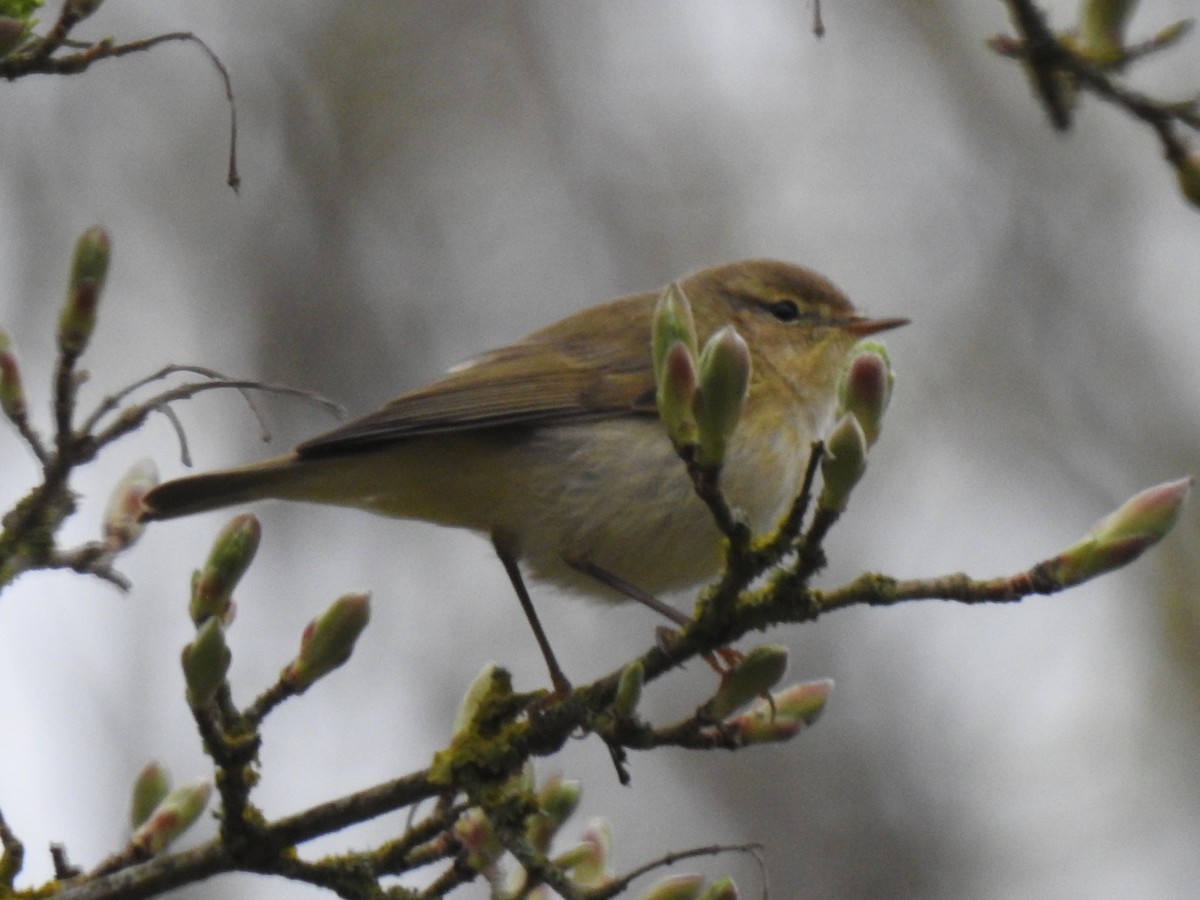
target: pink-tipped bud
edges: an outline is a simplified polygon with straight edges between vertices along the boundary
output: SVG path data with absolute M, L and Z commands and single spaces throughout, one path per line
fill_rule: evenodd
M 14 423 L 24 420 L 27 413 L 27 404 L 19 368 L 16 358 L 10 347 L 8 335 L 0 330 L 0 409 Z
M 1098 523 L 1085 538 L 1055 558 L 1051 568 L 1052 576 L 1063 586 L 1075 585 L 1130 563 L 1165 536 L 1175 524 L 1194 480 L 1189 477 L 1151 487 L 1140 492 Z
M 826 451 L 821 460 L 822 488 L 818 498 L 817 508 L 839 513 L 845 510 L 850 494 L 861 478 L 866 468 L 867 440 L 856 416 L 848 413 L 839 420 L 826 441 Z
M 599 888 L 609 883 L 612 878 L 610 863 L 612 848 L 612 835 L 611 826 L 607 820 L 598 817 L 590 820 L 584 831 L 578 853 L 574 857 L 570 866 L 564 866 L 572 872 L 572 881 L 581 888 Z
M 782 645 L 765 645 L 751 649 L 733 669 L 725 675 L 717 692 L 701 709 L 701 714 L 708 719 L 723 719 L 733 712 L 770 690 L 782 677 L 786 671 L 788 663 L 788 649 Z
M 736 885 L 732 879 L 726 876 L 713 881 L 700 895 L 699 900 L 738 900 L 739 894 Z
M 728 440 L 732 437 L 740 418 L 747 394 L 751 372 L 751 358 L 747 343 L 731 325 L 719 329 L 706 343 L 699 359 L 699 386 L 694 403 L 695 415 L 698 431 L 698 462 L 707 465 L 720 465 L 724 460 Z
M 368 623 L 370 615 L 369 595 L 364 593 L 351 593 L 338 598 L 321 616 L 309 623 L 302 636 L 299 654 L 281 673 L 281 678 L 297 693 L 303 692 L 317 680 L 344 664 L 350 657 L 359 636 Z
M 97 307 L 107 274 L 111 252 L 111 243 L 107 232 L 98 226 L 84 232 L 77 242 L 73 259 L 66 301 L 60 316 L 57 336 L 59 351 L 63 356 L 77 357 L 84 351 L 95 327 Z
M 252 562 L 261 540 L 261 525 L 253 514 L 242 514 L 231 519 L 218 534 L 206 564 L 194 580 L 189 611 L 193 622 L 199 625 L 212 616 L 226 621 L 231 612 L 232 592 Z
M 675 447 L 680 448 L 695 445 L 698 439 L 698 427 L 695 412 L 695 403 L 698 387 L 696 365 L 691 353 L 682 342 L 676 341 L 668 349 L 664 358 L 661 377 L 657 384 L 656 398 L 658 410 L 668 434 Z
M 179 788 L 169 794 L 134 833 L 131 842 L 147 858 L 158 854 L 183 833 L 197 820 L 206 807 L 211 794 L 212 786 L 208 781 L 199 781 Z
M 131 828 L 136 829 L 146 822 L 157 807 L 170 792 L 171 778 L 164 765 L 158 761 L 151 761 L 139 773 L 134 783 L 131 793 L 130 816 Z
M 105 545 L 114 552 L 128 548 L 139 539 L 145 527 L 139 518 L 143 508 L 142 500 L 146 493 L 158 484 L 158 472 L 152 460 L 144 459 L 133 465 L 113 490 L 106 508 L 102 526 Z
M 883 417 L 891 398 L 894 381 L 894 377 L 885 345 L 876 341 L 865 341 L 856 346 L 841 377 L 838 392 L 839 414 L 850 413 L 857 419 L 863 430 L 868 447 L 873 446 L 878 439 L 881 430 Z
M 699 900 L 704 886 L 704 876 L 693 874 L 677 874 L 665 878 L 657 882 L 641 895 L 641 900 Z
M 773 743 L 788 740 L 815 722 L 823 711 L 833 688 L 832 680 L 825 679 L 816 681 L 796 684 L 774 694 L 769 701 L 761 699 L 748 711 L 727 721 L 726 726 L 735 730 L 741 744 Z
M 693 316 L 689 301 L 678 283 L 674 281 L 664 289 L 657 300 L 652 321 L 652 359 L 656 382 L 661 383 L 669 350 L 675 343 L 681 343 L 694 359 L 698 351 L 698 346 Z
M 194 707 L 202 706 L 212 699 L 225 680 L 231 660 L 231 653 L 225 641 L 223 621 L 212 616 L 200 626 L 193 641 L 184 647 L 181 656 L 189 704 Z

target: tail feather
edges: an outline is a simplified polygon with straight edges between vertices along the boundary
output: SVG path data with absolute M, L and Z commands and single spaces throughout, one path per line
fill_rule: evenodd
M 294 474 L 291 466 L 277 462 L 185 477 L 162 484 L 147 493 L 143 500 L 141 522 L 170 519 L 275 496 L 273 489 Z

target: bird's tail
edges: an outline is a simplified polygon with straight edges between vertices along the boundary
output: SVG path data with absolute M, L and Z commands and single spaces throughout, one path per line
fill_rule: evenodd
M 140 516 L 141 522 L 170 519 L 271 497 L 286 495 L 281 488 L 292 480 L 295 474 L 295 464 L 284 460 L 272 460 L 265 463 L 244 467 L 186 477 L 164 483 L 149 491 L 143 499 L 143 509 Z

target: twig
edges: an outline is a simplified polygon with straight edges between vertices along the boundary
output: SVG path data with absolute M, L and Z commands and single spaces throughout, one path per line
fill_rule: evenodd
M 758 862 L 765 879 L 765 869 L 761 856 L 763 845 L 757 842 L 734 845 L 712 845 L 671 852 L 648 862 L 615 879 L 603 888 L 588 892 L 586 896 L 587 900 L 607 900 L 624 892 L 634 880 L 655 870 L 667 867 L 684 860 L 706 856 L 713 856 L 731 852 L 749 854 Z

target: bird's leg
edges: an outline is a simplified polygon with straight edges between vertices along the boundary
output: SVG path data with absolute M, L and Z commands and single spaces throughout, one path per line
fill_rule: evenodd
M 690 618 L 681 612 L 633 584 L 587 560 L 565 560 L 569 566 L 667 618 L 676 624 L 682 626 L 689 624 Z
M 685 627 L 691 623 L 690 617 L 626 580 L 587 560 L 565 560 L 569 566 L 667 618 L 680 627 Z M 742 658 L 742 653 L 727 647 L 721 647 L 715 652 L 725 665 L 721 665 L 711 653 L 702 654 L 703 658 L 723 678 Z
M 565 695 L 571 691 L 571 685 L 561 669 L 539 620 L 522 577 L 516 555 L 511 546 L 500 535 L 493 535 L 492 540 L 494 548 L 508 575 L 549 670 L 550 677 L 556 694 Z

